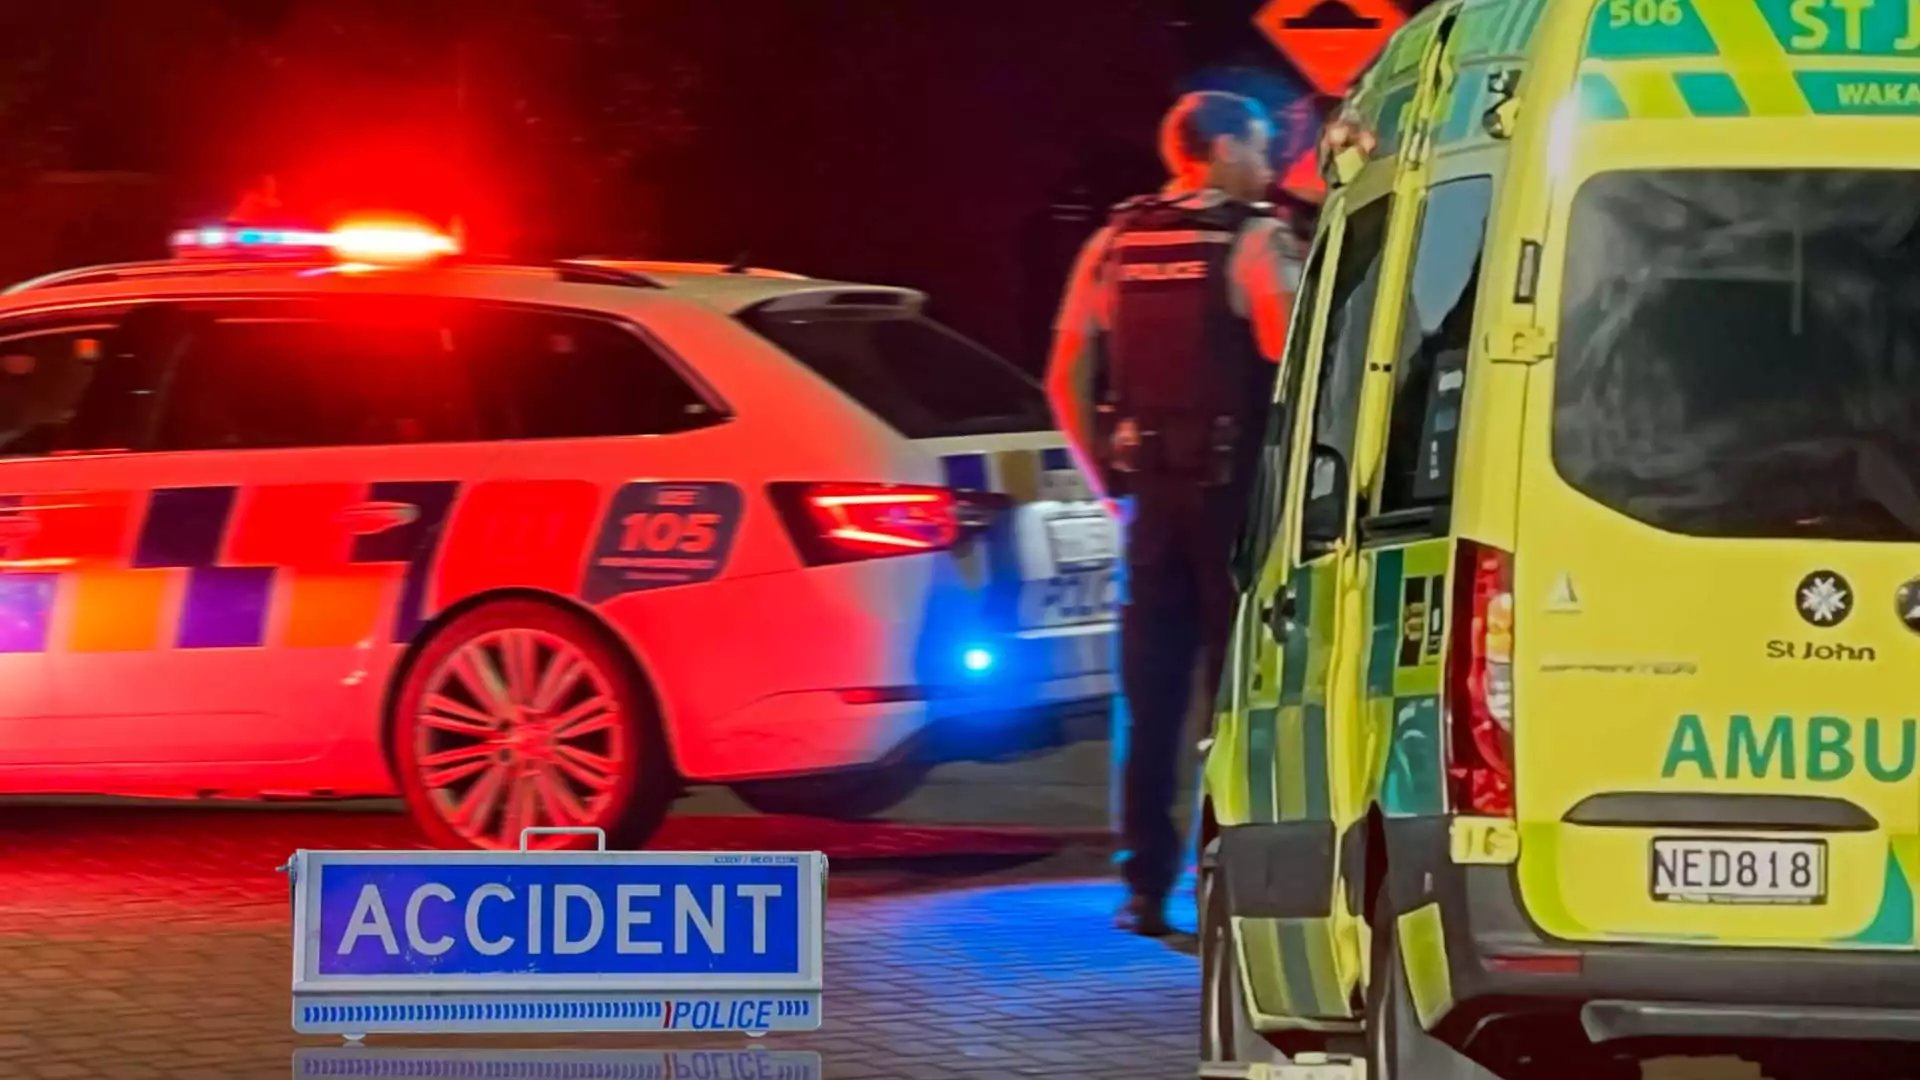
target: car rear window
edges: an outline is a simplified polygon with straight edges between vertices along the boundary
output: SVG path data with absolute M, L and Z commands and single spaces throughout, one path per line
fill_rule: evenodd
M 995 354 L 924 316 L 894 312 L 809 310 L 748 311 L 741 319 L 750 327 L 910 439 L 1045 430 L 1054 426 L 1040 385 Z
M 1888 169 L 1702 170 L 1611 172 L 1586 182 L 1572 206 L 1555 384 L 1553 455 L 1562 477 L 1592 499 L 1658 528 L 1699 536 L 1909 541 L 1920 539 L 1920 200 L 1920 172 Z

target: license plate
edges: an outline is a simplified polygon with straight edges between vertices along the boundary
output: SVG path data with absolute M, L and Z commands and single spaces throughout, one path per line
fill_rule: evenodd
M 1111 566 L 1116 561 L 1118 553 L 1117 532 L 1113 520 L 1103 513 L 1050 518 L 1045 524 L 1049 547 L 1056 571 L 1062 574 Z
M 1118 580 L 1116 571 L 1109 569 L 1056 576 L 1050 579 L 1028 582 L 1023 589 L 1021 619 L 1024 628 L 1056 627 L 1113 621 L 1118 615 Z
M 1736 839 L 1660 838 L 1653 840 L 1651 856 L 1651 894 L 1656 901 L 1684 903 L 1734 904 L 1816 904 L 1825 902 L 1827 891 L 1827 847 L 1825 841 L 1787 841 Z

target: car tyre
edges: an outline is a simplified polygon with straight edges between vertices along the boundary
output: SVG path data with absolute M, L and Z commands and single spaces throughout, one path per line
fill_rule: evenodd
M 1240 977 L 1238 949 L 1233 935 L 1222 872 L 1215 864 L 1218 840 L 1213 842 L 1204 856 L 1198 882 L 1199 933 L 1202 970 L 1201 1027 L 1200 1056 L 1204 1063 L 1276 1063 L 1284 1060 L 1283 1055 L 1254 1028 Z
M 805 816 L 841 820 L 859 820 L 872 818 L 891 810 L 921 787 L 930 769 L 925 765 L 899 764 L 833 773 L 742 782 L 732 785 L 733 793 L 754 810 L 767 814 Z
M 537 601 L 516 599 L 486 604 L 458 616 L 435 633 L 408 668 L 394 699 L 388 746 L 401 792 L 415 819 L 436 847 L 515 849 L 526 826 L 601 828 L 610 848 L 637 849 L 660 826 L 679 789 L 653 695 L 624 646 L 585 616 Z M 592 837 L 534 836 L 529 846 L 539 848 L 588 847 Z

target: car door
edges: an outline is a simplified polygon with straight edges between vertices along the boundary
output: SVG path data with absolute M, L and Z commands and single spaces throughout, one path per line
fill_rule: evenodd
M 1496 181 L 1490 173 L 1470 172 L 1440 177 L 1425 194 L 1398 331 L 1381 474 L 1359 526 L 1360 544 L 1371 596 L 1364 696 L 1368 730 L 1375 742 L 1365 757 L 1381 771 L 1369 780 L 1388 822 L 1442 816 L 1446 810 L 1445 763 L 1441 724 L 1442 663 L 1452 586 L 1447 571 L 1453 560 L 1450 532 L 1454 469 L 1483 243 Z
M 1289 490 L 1290 512 L 1297 516 L 1288 567 L 1278 572 L 1258 611 L 1279 653 L 1269 732 L 1261 736 L 1257 722 L 1248 736 L 1250 756 L 1261 745 L 1271 746 L 1270 814 L 1289 833 L 1288 872 L 1300 882 L 1298 900 L 1274 923 L 1278 1001 L 1261 1000 L 1262 1011 L 1325 1019 L 1350 1018 L 1353 973 L 1337 951 L 1337 918 L 1345 914 L 1335 903 L 1337 801 L 1344 764 L 1355 759 L 1348 695 L 1362 630 L 1358 565 L 1351 540 L 1354 498 L 1352 464 L 1360 439 L 1360 408 L 1372 319 L 1382 276 L 1393 197 L 1384 184 L 1364 181 L 1328 209 L 1339 216 L 1338 241 L 1328 255 L 1333 272 L 1326 286 L 1324 325 L 1317 337 L 1313 369 L 1304 374 L 1311 394 L 1303 399 L 1302 439 L 1294 448 L 1301 461 Z M 1249 756 L 1254 777 L 1261 775 L 1260 761 Z
M 99 406 L 85 408 L 123 361 L 127 308 L 32 313 L 0 322 L 0 771 L 17 766 L 36 770 L 53 756 L 60 739 L 50 656 L 86 627 L 75 622 L 76 597 L 88 588 L 89 579 L 116 555 L 116 527 L 132 506 L 113 475 L 113 464 L 91 465 L 77 452 L 124 445 L 126 437 Z
M 1288 347 L 1265 433 L 1245 528 L 1236 548 L 1234 571 L 1240 591 L 1234 633 L 1215 706 L 1215 725 L 1207 756 L 1205 789 L 1216 821 L 1222 828 L 1220 859 L 1230 864 L 1234 859 L 1232 831 L 1242 825 L 1284 836 L 1279 817 L 1276 750 L 1284 617 L 1275 610 L 1276 598 L 1283 592 L 1296 562 L 1294 501 L 1290 497 L 1308 405 L 1301 400 L 1317 353 L 1328 296 L 1322 269 L 1340 241 L 1338 228 L 1325 231 L 1309 255 L 1292 315 Z M 1289 991 L 1281 977 L 1281 919 L 1291 910 L 1285 902 L 1249 905 L 1247 895 L 1231 894 L 1232 913 L 1237 916 L 1237 943 L 1246 959 L 1240 967 L 1251 993 L 1266 1014 L 1288 1013 Z
M 1289 495 L 1304 411 L 1301 396 L 1314 361 L 1327 300 L 1323 269 L 1328 254 L 1338 243 L 1338 232 L 1328 232 L 1310 254 L 1303 277 L 1280 383 L 1263 440 L 1260 463 L 1245 530 L 1235 551 L 1235 573 L 1242 592 L 1230 662 L 1222 680 L 1220 709 L 1246 718 L 1233 766 L 1245 774 L 1248 802 L 1239 816 L 1255 822 L 1277 821 L 1273 736 L 1279 700 L 1284 615 L 1275 606 L 1296 564 L 1294 529 L 1298 518 Z
M 142 506 L 115 576 L 112 625 L 53 658 L 62 729 L 73 753 L 101 766 L 169 765 L 178 783 L 243 793 L 335 787 L 329 776 L 296 777 L 285 767 L 322 760 L 344 738 L 370 751 L 377 731 L 377 677 L 425 618 L 427 568 L 464 474 L 481 471 L 497 447 L 482 441 L 441 309 L 418 299 L 358 297 L 352 299 L 182 302 L 163 350 L 169 359 L 142 449 L 116 464 L 117 480 Z

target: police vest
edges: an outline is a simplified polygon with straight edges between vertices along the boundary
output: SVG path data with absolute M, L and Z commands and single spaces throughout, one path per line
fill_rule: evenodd
M 1130 422 L 1162 445 L 1141 456 L 1140 471 L 1190 471 L 1208 468 L 1194 453 L 1215 457 L 1224 448 L 1214 445 L 1223 422 L 1230 423 L 1234 480 L 1244 480 L 1257 451 L 1274 388 L 1276 366 L 1260 351 L 1252 322 L 1232 310 L 1228 261 L 1248 221 L 1272 215 L 1267 208 L 1231 201 L 1200 209 L 1152 197 L 1122 203 L 1114 212 L 1106 266 L 1112 291 L 1101 399 L 1114 424 Z

